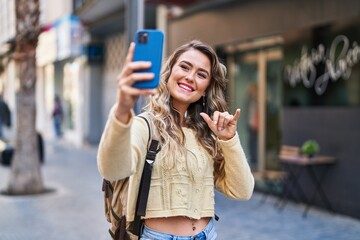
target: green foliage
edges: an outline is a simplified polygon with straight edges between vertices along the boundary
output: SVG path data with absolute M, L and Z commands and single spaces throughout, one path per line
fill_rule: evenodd
M 311 139 L 304 142 L 301 148 L 301 152 L 304 154 L 309 155 L 313 155 L 319 152 L 320 148 L 320 147 L 317 141 Z

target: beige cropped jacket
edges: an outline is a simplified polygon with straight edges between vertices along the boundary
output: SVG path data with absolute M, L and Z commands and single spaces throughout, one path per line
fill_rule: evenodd
M 214 189 L 216 189 L 226 196 L 234 199 L 245 200 L 249 199 L 253 192 L 254 180 L 245 155 L 240 142 L 238 134 L 228 141 L 218 140 L 224 154 L 225 168 L 225 179 L 214 187 L 214 166 L 212 158 L 196 139 L 194 130 L 187 128 L 182 128 L 185 135 L 185 146 L 188 151 L 188 155 L 176 160 L 176 166 L 170 170 L 164 166 L 163 150 L 158 153 L 154 164 L 145 218 L 151 218 L 177 216 L 185 216 L 196 219 L 204 217 L 213 217 L 215 213 Z M 114 109 L 112 108 L 99 145 L 97 160 L 99 172 L 105 179 L 114 180 L 130 177 L 127 214 L 127 221 L 133 221 L 137 195 L 147 148 L 149 132 L 145 121 L 133 114 L 128 124 L 123 124 L 115 118 Z

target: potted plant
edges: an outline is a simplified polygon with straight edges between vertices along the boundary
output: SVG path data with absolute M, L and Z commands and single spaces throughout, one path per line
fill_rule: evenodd
M 317 141 L 312 139 L 305 141 L 301 147 L 301 153 L 310 157 L 311 157 L 318 153 L 320 149 L 320 147 Z

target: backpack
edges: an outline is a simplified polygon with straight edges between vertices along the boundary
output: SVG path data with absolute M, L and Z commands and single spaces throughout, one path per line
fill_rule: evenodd
M 158 141 L 153 139 L 152 138 L 152 134 L 149 122 L 144 116 L 138 116 L 145 120 L 149 130 L 149 136 L 148 143 L 151 142 L 147 152 L 144 168 L 139 188 L 137 203 L 136 205 L 135 218 L 133 222 L 128 222 L 126 219 L 129 181 L 129 177 L 120 180 L 110 181 L 103 179 L 102 191 L 104 192 L 105 213 L 106 219 L 111 225 L 109 232 L 113 240 L 130 240 L 139 238 L 142 224 L 141 217 L 145 215 L 147 199 L 150 186 L 152 166 L 155 160 L 156 154 L 160 149 L 158 149 Z

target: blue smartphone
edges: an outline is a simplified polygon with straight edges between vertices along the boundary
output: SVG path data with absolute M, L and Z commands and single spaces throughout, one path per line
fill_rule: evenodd
M 164 35 L 162 31 L 158 30 L 152 30 L 144 29 L 136 32 L 135 37 L 135 48 L 134 52 L 133 61 L 151 61 L 151 68 L 142 70 L 136 72 L 150 72 L 154 73 L 154 78 L 149 81 L 140 81 L 133 84 L 133 87 L 144 89 L 148 89 L 157 88 L 159 84 L 162 59 L 163 43 Z

